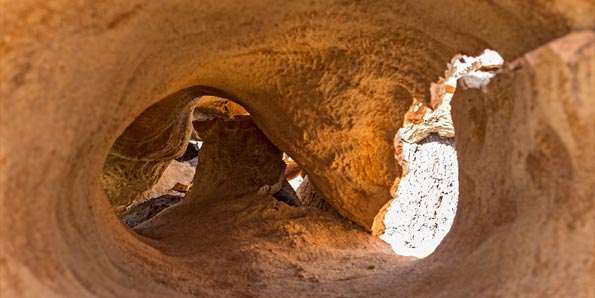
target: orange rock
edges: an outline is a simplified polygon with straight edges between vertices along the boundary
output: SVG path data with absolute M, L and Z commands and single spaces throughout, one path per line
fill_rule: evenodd
M 182 192 L 187 192 L 191 189 L 191 185 L 187 185 L 180 183 L 176 183 L 172 189 L 172 190 Z

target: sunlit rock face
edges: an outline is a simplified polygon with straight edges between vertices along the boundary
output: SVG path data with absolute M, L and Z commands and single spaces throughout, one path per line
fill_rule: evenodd
M 199 153 L 199 162 L 190 194 L 196 201 L 231 198 L 262 190 L 269 194 L 273 194 L 280 190 L 285 179 L 285 164 L 282 159 L 282 153 L 268 139 L 255 124 L 251 116 L 238 116 L 230 118 L 215 118 L 203 121 L 194 121 L 194 128 L 204 141 Z
M 423 102 L 415 99 L 405 117 L 403 126 L 395 136 L 395 158 L 403 170 L 402 177 L 397 177 L 392 189 L 394 199 L 388 205 L 386 211 L 381 211 L 377 217 L 384 229 L 380 238 L 390 244 L 395 253 L 406 256 L 425 257 L 433 252 L 450 230 L 456 213 L 459 192 L 457 155 L 454 142 L 455 131 L 451 115 L 451 101 L 460 78 L 463 89 L 475 88 L 487 92 L 487 86 L 501 68 L 504 62 L 502 57 L 496 51 L 486 50 L 476 58 L 458 54 L 451 59 L 444 74 L 436 83 L 432 83 L 430 89 L 431 96 L 430 107 L 425 106 Z
M 592 297 L 593 239 L 593 114 L 592 36 L 594 7 L 586 1 L 449 1 L 324 1 L 209 1 L 129 1 L 116 3 L 57 1 L 3 1 L 0 17 L 0 269 L 0 292 L 7 297 L 491 297 Z M 292 208 L 264 194 L 226 200 L 183 201 L 140 225 L 145 237 L 133 232 L 115 215 L 108 197 L 117 192 L 124 194 L 116 205 L 127 206 L 131 194 L 144 191 L 159 178 L 153 165 L 180 157 L 191 135 L 189 102 L 205 94 L 234 100 L 245 107 L 269 141 L 296 160 L 327 201 L 344 217 L 337 217 L 313 208 Z M 478 54 L 486 48 L 497 50 L 508 61 L 525 61 L 491 81 L 486 94 L 477 89 L 459 90 L 453 100 L 460 179 L 459 212 L 448 236 L 431 256 L 417 262 L 394 255 L 386 243 L 366 233 L 390 196 L 389 189 L 400 172 L 392 155 L 392 141 L 413 98 L 429 103 L 428 86 L 443 73 L 445 63 L 457 53 Z M 106 193 L 102 177 L 109 171 L 114 188 Z M 123 167 L 105 170 L 110 155 Z M 142 142 L 125 131 L 136 126 Z M 149 116 L 150 107 L 161 102 L 168 103 Z M 109 154 L 116 144 L 121 155 Z
M 194 166 L 189 162 L 180 162 L 173 160 L 166 168 L 156 184 L 152 186 L 149 190 L 143 192 L 137 200 L 126 208 L 129 209 L 136 205 L 148 200 L 154 198 L 167 194 L 176 195 L 183 195 L 179 192 L 186 190 L 182 188 L 176 189 L 177 185 L 191 186 L 195 171 Z
M 505 296 L 513 291 L 519 296 L 536 297 L 540 295 L 590 297 L 595 291 L 591 278 L 595 261 L 593 253 L 595 238 L 586 236 L 595 232 L 594 172 L 595 164 L 595 89 L 592 83 L 595 75 L 595 34 L 592 30 L 571 34 L 528 53 L 522 58 L 509 63 L 505 70 L 492 80 L 486 93 L 476 89 L 457 91 L 453 100 L 453 118 L 457 134 L 455 138 L 458 153 L 460 194 L 457 216 L 451 231 L 437 251 L 436 261 L 449 251 L 456 250 L 461 254 L 459 266 L 471 269 L 479 263 L 483 264 L 481 270 L 469 270 L 458 277 L 462 281 L 494 278 L 494 273 L 504 279 L 490 290 L 490 296 Z M 464 260 L 465 255 L 475 257 Z
M 407 163 L 409 171 L 401 180 L 394 199 L 389 206 L 384 219 L 385 232 L 379 237 L 391 245 L 396 254 L 408 256 L 425 257 L 432 253 L 449 231 L 455 217 L 459 194 L 458 179 L 458 163 L 453 138 L 444 139 L 433 133 L 417 144 L 403 143 L 403 160 Z
M 172 160 L 183 155 L 192 133 L 192 113 L 198 99 L 189 92 L 181 92 L 163 100 L 144 111 L 123 133 L 115 142 L 105 161 L 102 182 L 104 190 L 117 215 L 122 216 L 130 206 L 144 201 L 152 195 L 164 194 L 166 190 L 162 189 L 168 182 L 164 182 L 160 185 L 154 186 L 163 175 Z M 184 175 L 177 174 L 170 170 L 169 175 Z
M 485 50 L 482 54 L 476 57 L 471 57 L 464 55 L 456 55 L 447 66 L 444 76 L 439 79 L 437 83 L 432 83 L 430 88 L 431 96 L 430 104 L 432 108 L 424 107 L 422 102 L 413 105 L 413 111 L 408 111 L 409 114 L 419 114 L 423 117 L 418 121 L 408 121 L 407 115 L 403 127 L 399 129 L 398 136 L 402 141 L 410 143 L 418 143 L 432 133 L 435 133 L 444 138 L 452 138 L 455 134 L 451 116 L 451 101 L 457 85 L 457 81 L 461 78 L 461 84 L 463 89 L 473 88 L 480 89 L 485 92 L 490 81 L 502 66 L 504 62 L 502 57 L 496 52 L 492 50 Z

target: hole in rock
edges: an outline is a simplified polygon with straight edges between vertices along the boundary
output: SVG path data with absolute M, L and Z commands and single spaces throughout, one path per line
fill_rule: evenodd
M 456 55 L 447 66 L 444 76 L 430 86 L 431 100 L 429 105 L 415 98 L 404 118 L 403 126 L 397 133 L 394 140 L 395 158 L 402 170 L 402 175 L 396 179 L 391 192 L 393 199 L 387 203 L 376 219 L 385 230 L 379 237 L 389 243 L 396 254 L 424 258 L 435 250 L 450 230 L 456 214 L 458 199 L 458 164 L 454 138 L 455 130 L 452 122 L 450 103 L 459 82 L 461 88 L 478 88 L 485 92 L 490 81 L 503 64 L 503 59 L 496 51 L 486 50 L 480 55 L 476 57 Z
M 292 158 L 286 153 L 283 153 L 283 159 L 286 164 L 286 169 L 285 174 L 286 178 L 293 189 L 297 190 L 304 180 L 306 173 L 302 170 L 300 165 Z
M 212 197 L 236 197 L 245 193 L 267 191 L 277 200 L 294 207 L 315 207 L 327 211 L 331 208 L 317 192 L 298 163 L 287 154 L 280 151 L 259 129 L 249 113 L 240 105 L 230 100 L 212 96 L 203 96 L 186 101 L 173 102 L 166 99 L 145 110 L 124 132 L 116 141 L 106 159 L 102 180 L 105 192 L 117 216 L 132 228 L 150 219 L 167 208 L 190 198 L 197 200 L 207 200 Z

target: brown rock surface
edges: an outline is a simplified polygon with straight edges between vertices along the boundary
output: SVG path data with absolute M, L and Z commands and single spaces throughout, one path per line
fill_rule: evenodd
M 133 228 L 145 221 L 146 221 L 158 214 L 158 213 L 171 206 L 180 202 L 183 197 L 169 194 L 166 194 L 161 196 L 149 199 L 131 208 L 131 210 L 124 215 L 122 219 L 129 227 Z
M 195 170 L 189 162 L 179 162 L 173 159 L 166 168 L 156 184 L 155 184 L 149 189 L 139 194 L 134 202 L 132 202 L 127 206 L 129 208 L 152 198 L 155 198 L 166 194 L 179 195 L 183 195 L 178 192 L 182 189 L 176 189 L 176 184 L 191 185 L 195 172 Z
M 247 115 L 248 113 L 242 106 L 229 100 L 213 96 L 202 96 L 198 101 L 194 109 L 193 114 L 193 120 L 199 120 L 203 118 L 214 117 L 220 117 L 229 118 L 240 115 Z
M 0 30 L 0 291 L 6 297 L 278 297 L 282 295 L 348 297 L 592 297 L 594 266 L 593 148 L 594 144 L 593 32 L 584 32 L 547 45 L 551 41 L 578 29 L 594 29 L 594 7 L 587 1 L 450 1 L 448 6 L 441 1 L 291 1 L 281 5 L 276 1 L 138 1 L 118 2 L 26 1 L 1 1 Z M 460 206 L 451 232 L 433 255 L 417 262 L 391 255 L 388 246 L 338 217 L 311 209 L 291 208 L 263 194 L 234 200 L 205 200 L 199 205 L 192 198 L 164 211 L 138 229 L 145 237 L 133 233 L 115 216 L 108 199 L 122 207 L 157 181 L 165 163 L 181 155 L 189 138 L 192 101 L 204 94 L 228 98 L 244 106 L 264 133 L 278 148 L 294 157 L 337 211 L 366 229 L 389 197 L 388 189 L 399 172 L 394 163 L 391 142 L 413 97 L 428 98 L 428 86 L 442 73 L 444 64 L 457 52 L 477 53 L 489 46 L 510 61 L 542 46 L 524 57 L 517 68 L 494 79 L 487 95 L 470 89 L 456 95 L 453 109 L 460 161 Z M 110 187 L 103 192 L 102 177 Z
M 277 192 L 272 194 L 273 197 L 279 201 L 285 202 L 286 203 L 291 206 L 298 207 L 302 207 L 301 201 L 299 199 L 296 193 L 296 192 L 291 185 L 287 180 L 288 179 L 283 179 L 281 189 Z
M 303 206 L 316 208 L 321 210 L 326 211 L 332 208 L 328 203 L 317 191 L 315 187 L 307 176 L 305 176 L 303 181 L 297 189 L 296 188 L 296 193 L 299 199 Z
M 457 92 L 453 100 L 453 118 L 457 132 L 456 139 L 459 161 L 460 193 L 458 211 L 452 230 L 436 253 L 428 261 L 438 260 L 454 250 L 460 256 L 452 258 L 461 268 L 476 268 L 480 263 L 482 269 L 463 271 L 456 278 L 461 288 L 470 281 L 491 280 L 493 284 L 488 292 L 490 296 L 509 296 L 511 292 L 520 297 L 589 297 L 595 294 L 593 279 L 595 273 L 595 200 L 595 170 L 595 89 L 592 83 L 595 78 L 595 32 L 587 31 L 569 35 L 529 53 L 511 65 L 509 70 L 497 76 L 491 83 L 487 94 L 475 89 Z
M 284 178 L 285 164 L 282 159 L 282 153 L 268 139 L 255 124 L 251 116 L 238 116 L 231 118 L 214 118 L 204 121 L 194 122 L 194 127 L 204 141 L 199 153 L 199 161 L 191 190 L 189 196 L 198 201 L 205 200 L 216 200 L 239 197 L 251 193 L 262 191 L 267 194 L 273 194 L 281 189 Z
M 291 180 L 297 177 L 298 176 L 303 174 L 302 170 L 299 164 L 297 164 L 294 160 L 289 157 L 285 155 L 283 159 L 286 164 L 285 175 L 285 176 L 287 180 Z
M 150 107 L 140 115 L 133 122 L 115 142 L 105 161 L 102 183 L 106 194 L 117 214 L 122 215 L 125 211 L 126 206 L 141 201 L 145 198 L 142 194 L 158 182 L 172 159 L 183 156 L 192 132 L 192 120 L 191 115 L 197 100 L 191 93 L 182 91 L 165 99 Z

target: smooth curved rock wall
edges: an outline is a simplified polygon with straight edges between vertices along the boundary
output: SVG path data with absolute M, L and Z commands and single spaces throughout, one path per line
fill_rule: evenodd
M 593 29 L 593 7 L 585 1 L 554 1 L 535 3 L 514 1 L 484 2 L 451 1 L 448 6 L 439 1 L 323 2 L 291 1 L 280 7 L 277 1 L 179 1 L 117 3 L 57 1 L 2 1 L 0 56 L 0 144 L 0 256 L 0 291 L 12 297 L 165 296 L 200 295 L 196 282 L 176 273 L 183 268 L 200 268 L 197 263 L 185 262 L 185 256 L 154 248 L 169 239 L 147 239 L 134 234 L 114 215 L 101 183 L 106 157 L 119 136 L 150 106 L 181 90 L 192 91 L 192 97 L 209 94 L 231 99 L 243 105 L 274 144 L 297 160 L 320 191 L 339 212 L 368 230 L 377 211 L 389 198 L 388 189 L 399 171 L 394 164 L 391 141 L 413 96 L 422 98 L 455 53 L 476 54 L 487 47 L 498 51 L 509 61 L 574 30 Z M 504 100 L 479 100 L 497 95 L 469 91 L 473 103 L 454 111 L 462 173 L 459 216 L 442 246 L 428 259 L 367 277 L 330 282 L 296 291 L 307 295 L 335 283 L 344 291 L 357 291 L 390 297 L 397 295 L 427 297 L 476 295 L 587 296 L 594 291 L 586 281 L 592 274 L 593 196 L 592 155 L 593 149 L 592 73 L 593 58 L 586 51 L 579 55 L 564 42 L 540 52 L 545 62 L 535 54 L 518 74 L 523 80 L 509 81 L 499 94 Z M 248 273 L 241 276 L 253 276 L 259 273 L 243 267 Z
M 475 268 L 456 276 L 461 286 L 468 281 L 491 280 L 489 296 L 507 296 L 511 293 L 524 297 L 552 296 L 557 297 L 590 297 L 595 291 L 592 281 L 595 265 L 593 250 L 595 238 L 589 236 L 595 233 L 594 170 L 595 144 L 595 90 L 591 83 L 595 76 L 595 34 L 592 30 L 572 34 L 533 51 L 508 66 L 509 70 L 498 75 L 488 86 L 488 94 L 478 90 L 457 91 L 453 100 L 453 118 L 457 134 L 455 138 L 459 161 L 460 196 L 458 210 L 453 227 L 436 254 L 431 256 L 427 262 L 438 260 L 447 254 L 459 256 L 453 259 L 462 268 Z
M 106 159 L 102 179 L 105 192 L 117 214 L 122 215 L 125 211 L 126 207 L 143 199 L 143 193 L 156 184 L 172 160 L 182 156 L 191 136 L 192 128 L 192 113 L 198 100 L 192 93 L 182 91 L 152 106 L 142 113 L 124 132 L 115 142 Z

